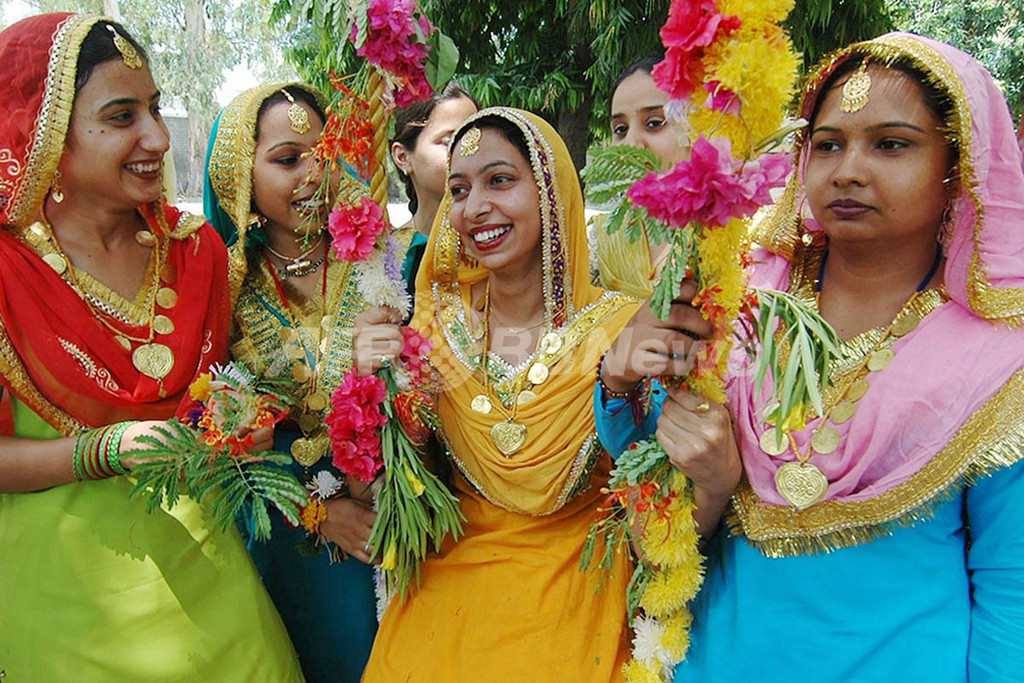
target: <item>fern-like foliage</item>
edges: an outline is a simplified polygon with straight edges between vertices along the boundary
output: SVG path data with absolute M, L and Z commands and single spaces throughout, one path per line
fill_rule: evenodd
M 644 207 L 635 205 L 626 194 L 629 188 L 638 180 L 660 168 L 660 160 L 648 150 L 626 146 L 614 146 L 594 152 L 591 163 L 582 170 L 581 175 L 586 187 L 586 198 L 589 203 L 599 205 L 614 205 L 608 216 L 604 228 L 610 235 L 622 229 L 630 241 L 637 241 L 646 233 L 650 239 L 663 235 L 664 230 L 660 230 L 660 222 L 650 217 Z

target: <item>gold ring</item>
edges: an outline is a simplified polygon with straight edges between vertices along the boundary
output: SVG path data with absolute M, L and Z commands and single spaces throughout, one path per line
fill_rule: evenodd
M 699 414 L 707 413 L 711 408 L 710 404 L 706 399 L 696 406 L 692 411 Z

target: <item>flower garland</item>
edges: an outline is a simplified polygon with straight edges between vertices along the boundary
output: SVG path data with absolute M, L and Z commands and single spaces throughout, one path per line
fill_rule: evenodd
M 435 87 L 451 77 L 459 54 L 417 9 L 416 0 L 360 0 L 350 3 L 348 36 L 358 55 L 366 60 L 356 74 L 345 77 L 331 76 L 337 100 L 331 104 L 322 139 L 311 153 L 323 169 L 325 195 L 332 169 L 342 160 L 356 170 L 371 190 L 355 199 L 343 196 L 332 209 L 326 222 L 335 256 L 352 263 L 360 296 L 372 306 L 387 306 L 407 317 L 411 304 L 402 275 L 401 262 L 378 191 L 386 187 L 385 167 L 387 118 L 392 110 L 431 96 Z M 447 535 L 459 536 L 463 517 L 456 498 L 423 463 L 422 452 L 436 423 L 435 402 L 439 379 L 425 357 L 430 353 L 429 340 L 405 326 L 403 349 L 395 363 L 387 363 L 375 376 L 359 377 L 351 370 L 331 397 L 331 410 L 326 419 L 334 467 L 342 476 L 374 485 L 376 517 L 369 540 L 369 555 L 379 558 L 385 593 L 405 595 L 419 575 L 419 567 L 431 546 L 437 551 Z M 301 521 L 318 547 L 327 543 L 318 530 L 326 515 L 325 500 L 340 491 L 340 480 L 332 475 L 314 481 Z
M 698 346 L 689 376 L 659 378 L 664 385 L 684 387 L 719 403 L 725 403 L 725 376 L 736 322 L 756 300 L 746 289 L 745 266 L 749 265 L 746 219 L 771 200 L 769 190 L 783 185 L 792 167 L 785 154 L 759 155 L 755 143 L 779 128 L 786 105 L 792 97 L 798 59 L 785 32 L 777 25 L 793 7 L 793 0 L 673 0 L 661 35 L 667 54 L 651 73 L 657 85 L 671 97 L 667 113 L 690 136 L 692 157 L 664 173 L 655 173 L 657 159 L 638 150 L 614 149 L 583 175 L 597 189 L 591 199 L 622 201 L 609 217 L 608 230 L 623 229 L 638 239 L 641 227 L 652 243 L 670 243 L 670 252 L 651 301 L 655 312 L 664 318 L 682 279 L 696 279 L 699 289 L 692 303 L 713 326 L 713 338 Z M 639 544 L 643 553 L 629 586 L 628 602 L 634 634 L 632 659 L 623 667 L 628 682 L 668 681 L 689 647 L 691 616 L 687 608 L 703 582 L 703 559 L 699 552 L 691 483 L 670 464 L 664 451 L 653 437 L 631 446 L 617 462 L 609 483 L 603 518 L 592 527 L 580 564 L 588 567 L 603 544 L 598 567 L 609 569 L 612 556 L 628 545 L 633 522 L 640 530 Z

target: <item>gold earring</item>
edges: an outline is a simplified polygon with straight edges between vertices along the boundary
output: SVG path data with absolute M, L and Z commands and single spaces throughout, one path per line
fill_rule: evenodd
M 300 135 L 305 133 L 310 130 L 311 126 L 308 113 L 304 108 L 297 104 L 294 98 L 286 89 L 282 89 L 281 91 L 290 103 L 287 115 L 290 123 L 290 127 L 292 131 Z
M 61 174 L 59 170 L 56 170 L 51 183 L 51 196 L 54 202 L 59 204 L 64 201 L 65 197 L 60 184 Z

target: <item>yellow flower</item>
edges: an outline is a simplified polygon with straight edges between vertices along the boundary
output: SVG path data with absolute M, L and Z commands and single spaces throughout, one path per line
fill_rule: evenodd
M 413 490 L 414 495 L 417 497 L 421 496 L 425 491 L 425 486 L 422 482 L 409 468 L 405 468 L 404 473 L 406 478 Z
M 211 373 L 202 373 L 192 382 L 189 388 L 190 396 L 192 400 L 205 403 L 210 397 L 212 393 L 211 383 L 212 379 Z
M 381 569 L 387 571 L 394 569 L 396 565 L 397 550 L 396 545 L 393 541 L 389 546 L 382 559 L 380 566 Z
M 688 610 L 683 609 L 662 621 L 665 630 L 660 642 L 662 647 L 677 661 L 682 661 L 690 645 L 689 631 L 692 621 L 692 615 Z
M 301 517 L 303 527 L 310 533 L 319 533 L 320 526 L 327 518 L 327 510 L 325 505 L 320 499 L 312 499 L 309 504 L 302 510 Z
M 661 666 L 658 662 L 654 661 L 641 662 L 637 660 L 631 660 L 623 666 L 623 670 L 627 683 L 663 683 L 663 679 L 661 673 Z
M 745 25 L 761 22 L 777 22 L 783 20 L 794 7 L 794 0 L 718 0 L 716 4 L 719 13 L 730 16 L 739 16 Z

